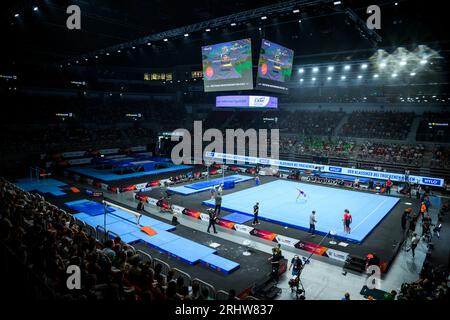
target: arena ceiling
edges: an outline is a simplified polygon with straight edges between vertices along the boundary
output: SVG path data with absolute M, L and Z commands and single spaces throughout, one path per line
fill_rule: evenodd
M 151 34 L 275 3 L 283 3 L 283 1 L 255 0 L 222 1 L 208 0 L 185 1 L 165 0 L 128 0 L 124 1 L 90 0 L 68 0 L 20 1 L 2 1 L 1 34 L 5 44 L 2 65 L 26 63 L 56 63 L 73 59 L 85 53 L 137 39 Z M 300 13 L 269 17 L 263 21 L 257 19 L 237 26 L 214 29 L 209 33 L 199 32 L 180 39 L 170 39 L 165 43 L 157 43 L 111 55 L 90 63 L 138 66 L 172 66 L 176 64 L 199 64 L 199 46 L 244 37 L 267 38 L 294 49 L 297 56 L 302 56 L 305 61 L 310 57 L 323 56 L 327 59 L 352 59 L 359 55 L 367 57 L 374 52 L 374 45 L 362 37 L 342 14 L 334 14 L 332 8 L 318 5 L 304 10 L 300 7 Z M 445 54 L 449 44 L 449 36 L 441 22 L 447 22 L 446 10 L 439 10 L 441 1 L 386 1 L 342 0 L 344 6 L 351 8 L 364 20 L 367 16 L 366 9 L 368 5 L 377 4 L 382 8 L 382 29 L 377 31 L 383 39 L 378 47 L 394 49 L 401 46 L 413 48 L 425 44 Z M 67 7 L 71 4 L 79 5 L 82 12 L 82 29 L 74 31 L 66 29 Z

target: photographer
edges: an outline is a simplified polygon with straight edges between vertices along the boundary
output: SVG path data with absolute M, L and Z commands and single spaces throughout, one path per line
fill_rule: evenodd
M 303 267 L 303 263 L 299 256 L 297 255 L 295 255 L 291 262 L 289 269 L 290 271 L 292 268 L 292 276 L 294 277 L 298 277 L 300 274 L 300 272 Z

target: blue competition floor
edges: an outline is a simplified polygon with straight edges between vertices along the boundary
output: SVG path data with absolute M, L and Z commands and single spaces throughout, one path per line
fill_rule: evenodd
M 169 191 L 179 194 L 184 195 L 190 195 L 208 190 L 212 186 L 217 186 L 221 184 L 226 181 L 233 181 L 236 183 L 247 181 L 253 179 L 253 177 L 241 175 L 233 175 L 231 176 L 227 176 L 223 179 L 224 178 L 218 178 L 207 181 L 203 181 L 183 186 L 173 187 L 168 188 Z
M 148 171 L 131 173 L 127 174 L 118 174 L 111 172 L 118 169 L 104 170 L 96 169 L 92 167 L 80 167 L 70 168 L 66 170 L 82 175 L 90 177 L 104 181 L 112 181 L 125 179 L 152 175 L 159 174 L 167 172 L 171 172 L 191 168 L 191 166 L 185 165 L 173 165 L 167 168 L 159 169 Z
M 25 178 L 27 179 L 21 179 L 17 180 L 16 185 L 25 191 L 29 192 L 36 191 L 43 194 L 48 193 L 54 196 L 62 196 L 66 194 L 65 192 L 61 191 L 61 187 L 67 186 L 67 184 L 53 179 L 48 179 L 40 180 Z
M 222 201 L 222 209 L 252 216 L 254 203 L 259 202 L 259 218 L 285 225 L 305 230 L 309 230 L 309 218 L 312 210 L 316 210 L 316 232 L 325 234 L 332 230 L 337 232 L 337 237 L 343 239 L 356 242 L 362 242 L 365 238 L 393 208 L 398 202 L 399 198 L 339 189 L 282 180 L 279 180 L 223 196 Z M 349 209 L 353 219 L 351 234 L 344 234 L 343 229 L 343 214 L 345 209 Z M 308 197 L 296 199 L 299 193 L 297 189 L 304 191 Z M 209 206 L 214 206 L 214 200 L 207 200 L 202 203 Z

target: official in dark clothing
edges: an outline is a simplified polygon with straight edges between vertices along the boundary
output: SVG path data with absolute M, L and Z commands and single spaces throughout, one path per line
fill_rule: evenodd
M 215 205 L 214 212 L 218 217 L 220 214 L 221 210 L 222 198 L 220 194 L 216 194 L 215 199 Z
M 401 219 L 401 224 L 403 232 L 405 232 L 407 227 L 407 224 L 409 220 L 409 212 L 407 208 L 403 213 Z
M 277 281 L 278 281 L 279 275 L 280 262 L 282 258 L 281 254 L 274 248 L 272 250 L 272 257 L 270 258 L 272 266 L 272 271 L 271 276 Z
M 137 206 L 137 211 L 140 212 L 144 210 L 145 209 L 144 202 L 141 200 L 140 200 Z
M 259 224 L 258 216 L 259 214 L 259 204 L 258 202 L 254 205 L 253 210 L 254 218 L 252 224 L 253 225 Z
M 210 233 L 210 229 L 212 226 L 214 233 L 219 233 L 216 230 L 215 226 L 217 217 L 216 216 L 214 210 L 210 209 L 208 209 L 209 220 L 209 224 L 208 227 L 207 232 Z

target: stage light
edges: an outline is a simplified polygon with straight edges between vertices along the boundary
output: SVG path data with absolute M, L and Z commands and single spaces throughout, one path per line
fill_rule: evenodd
M 427 64 L 428 61 L 426 59 L 422 59 L 420 62 L 421 65 L 423 65 Z
M 393 78 L 395 78 L 399 75 L 397 73 L 393 73 L 391 76 Z
M 147 45 L 150 46 L 151 44 L 151 42 L 148 42 Z
M 79 62 L 77 59 L 76 61 L 77 65 Z
M 121 52 L 120 48 L 119 50 L 117 50 L 118 53 L 122 53 Z
M 14 17 L 17 18 L 20 16 L 17 12 L 15 15 L 14 13 Z
M 163 41 L 166 42 L 169 40 L 166 38 L 164 38 Z
M 108 52 L 105 54 L 108 56 L 111 54 Z
M 332 77 L 329 76 L 328 78 L 327 76 L 327 80 L 332 80 Z
M 186 33 L 185 32 L 184 37 L 188 37 L 189 35 L 190 34 Z
M 339 5 L 343 2 L 339 1 L 335 1 L 333 4 L 336 6 L 337 5 Z
M 98 56 L 96 54 L 95 58 L 98 59 Z
M 317 73 L 319 70 L 319 68 L 317 67 L 315 67 L 311 70 L 315 73 Z
M 266 20 L 267 18 L 267 16 L 263 16 L 262 15 L 261 20 Z
M 378 78 L 380 76 L 378 74 L 374 74 L 373 76 L 374 78 Z
M 383 63 L 380 63 L 379 67 L 382 69 L 386 67 L 386 63 L 385 62 L 381 62 Z
M 134 46 L 132 46 L 133 51 L 135 49 L 137 48 Z
M 38 7 L 36 5 L 34 8 L 33 6 L 33 11 L 38 11 Z
M 302 68 L 300 68 L 298 72 L 300 73 L 304 73 L 304 69 Z
M 334 66 L 329 66 L 327 69 L 329 72 L 334 71 Z
M 417 74 L 415 72 L 411 72 L 410 75 L 411 76 L 415 76 Z
M 303 21 L 301 19 L 297 21 L 300 23 Z
M 364 69 L 362 70 L 367 69 L 368 65 L 366 64 L 363 64 L 361 65 L 361 69 Z
M 302 78 L 301 77 L 300 82 L 303 82 L 305 80 Z
M 346 78 L 346 76 L 341 76 L 341 80 L 345 80 Z
M 260 32 L 262 30 L 260 26 L 258 29 Z
M 236 26 L 236 23 L 232 22 L 234 23 L 229 24 L 232 26 Z
M 364 77 L 362 75 L 357 75 L 359 76 L 356 78 L 361 79 Z
M 312 81 L 316 81 L 316 78 L 314 77 L 313 76 Z
M 398 2 L 395 2 L 395 6 L 398 6 Z
M 350 65 L 346 65 L 344 68 L 344 70 L 350 70 L 351 66 Z
M 209 32 L 212 30 L 208 28 L 204 31 Z
M 406 60 L 402 60 L 399 64 L 401 65 L 399 66 L 405 66 L 407 64 Z

